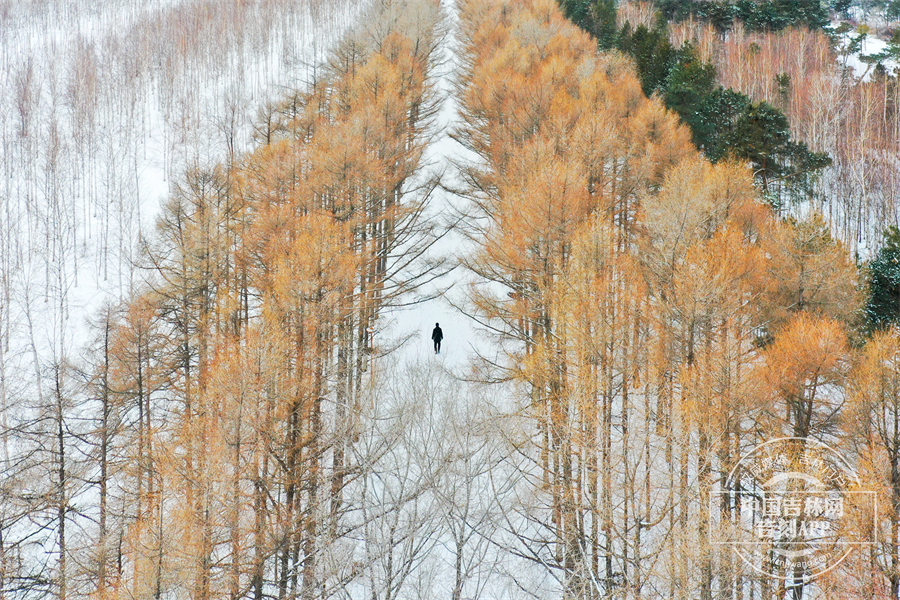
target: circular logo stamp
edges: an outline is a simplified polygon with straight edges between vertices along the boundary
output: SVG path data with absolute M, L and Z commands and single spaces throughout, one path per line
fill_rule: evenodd
M 722 488 L 710 494 L 710 514 L 718 517 L 716 526 L 710 528 L 711 543 L 730 545 L 747 565 L 764 575 L 795 582 L 808 581 L 838 566 L 857 546 L 874 543 L 875 539 L 865 540 L 860 529 L 874 534 L 876 527 L 859 527 L 860 521 L 875 520 L 875 493 L 861 490 L 859 478 L 842 456 L 827 445 L 810 438 L 780 438 L 760 444 L 743 456 L 730 472 Z

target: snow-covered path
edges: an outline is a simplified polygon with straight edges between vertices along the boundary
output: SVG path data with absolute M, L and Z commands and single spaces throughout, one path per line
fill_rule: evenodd
M 441 185 L 435 190 L 425 216 L 428 221 L 450 229 L 432 246 L 429 257 L 446 259 L 453 270 L 425 286 L 420 292 L 422 296 L 439 295 L 419 303 L 385 314 L 389 326 L 385 333 L 389 341 L 409 337 L 396 354 L 396 365 L 432 360 L 458 378 L 466 378 L 473 362 L 478 356 L 493 357 L 497 350 L 491 339 L 466 313 L 466 284 L 470 274 L 459 263 L 460 258 L 470 255 L 477 248 L 453 225 L 469 200 L 451 191 L 462 189 L 457 166 L 478 162 L 478 157 L 451 137 L 460 120 L 455 92 L 455 83 L 459 66 L 459 58 L 456 52 L 458 19 L 453 2 L 445 0 L 443 4 L 448 30 L 442 46 L 443 57 L 436 76 L 438 93 L 443 100 L 437 119 L 438 129 L 424 156 L 427 174 L 440 174 Z M 440 356 L 435 356 L 430 335 L 436 323 L 440 323 L 444 336 Z

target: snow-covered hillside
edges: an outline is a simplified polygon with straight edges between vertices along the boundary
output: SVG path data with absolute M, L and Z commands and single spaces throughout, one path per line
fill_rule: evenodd
M 316 76 L 315 66 L 350 24 L 364 3 L 337 0 L 329 2 L 213 2 L 201 0 L 107 3 L 81 2 L 5 3 L 0 18 L 0 170 L 0 269 L 3 300 L 0 304 L 0 338 L 2 342 L 0 408 L 21 404 L 22 399 L 46 385 L 55 364 L 76 358 L 84 338 L 86 321 L 103 302 L 120 300 L 141 283 L 136 269 L 142 240 L 147 236 L 171 185 L 192 168 L 203 168 L 239 155 L 252 141 L 255 114 L 261 119 L 268 103 L 279 101 L 288 90 Z

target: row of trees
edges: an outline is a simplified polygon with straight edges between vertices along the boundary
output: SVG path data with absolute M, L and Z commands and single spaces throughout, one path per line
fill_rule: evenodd
M 393 598 L 415 559 L 403 554 L 413 542 L 403 535 L 378 545 L 387 530 L 402 531 L 405 514 L 387 508 L 417 504 L 419 489 L 403 490 L 399 498 L 382 498 L 382 478 L 403 467 L 400 441 L 392 433 L 360 431 L 360 413 L 375 410 L 366 400 L 365 373 L 377 349 L 378 313 L 414 288 L 422 276 L 417 258 L 432 239 L 419 217 L 434 182 L 414 178 L 434 112 L 430 75 L 440 34 L 438 5 L 425 3 L 376 3 L 363 20 L 367 25 L 345 40 L 307 89 L 267 108 L 258 121 L 258 148 L 243 158 L 232 145 L 219 166 L 191 168 L 173 187 L 156 232 L 140 256 L 148 283 L 131 283 L 127 304 L 103 307 L 91 328 L 96 336 L 84 358 L 74 354 L 65 292 L 80 271 L 57 252 L 43 258 L 55 269 L 61 294 L 40 294 L 55 303 L 49 323 L 25 306 L 34 363 L 33 378 L 6 364 L 2 405 L 2 500 L 0 504 L 0 596 L 193 597 L 321 597 L 355 584 Z M 78 202 L 61 203 L 48 222 L 47 241 L 62 252 L 78 250 L 82 230 Z M 349 534 L 367 539 L 371 562 L 354 561 Z M 17 350 L 15 332 L 5 329 L 4 354 Z M 19 219 L 8 220 L 21 236 L 33 232 Z M 36 337 L 42 334 L 54 340 L 48 357 Z M 33 264 L 11 255 L 10 266 L 25 270 Z M 35 130 L 29 128 L 13 145 L 35 140 Z M 355 500 L 372 495 L 383 503 L 360 506 Z M 3 271 L 5 282 L 16 274 L 13 268 Z
M 99 463 L 108 476 L 115 468 L 111 453 L 95 464 L 93 405 L 80 406 L 95 393 L 85 345 L 90 338 L 85 316 L 98 313 L 104 298 L 115 304 L 135 290 L 142 235 L 159 209 L 159 198 L 188 163 L 233 155 L 252 135 L 243 103 L 273 95 L 271 88 L 306 72 L 301 60 L 316 53 L 315 44 L 334 39 L 344 30 L 343 17 L 357 10 L 348 4 L 296 3 L 127 3 L 67 2 L 1 3 L 0 9 L 0 173 L 0 423 L 0 595 L 83 594 L 94 585 L 93 549 L 98 522 L 108 549 L 123 542 L 111 534 L 113 523 L 92 499 L 99 486 L 114 494 L 110 478 L 98 485 L 93 470 Z M 132 420 L 117 423 L 115 413 L 103 413 L 103 427 L 126 429 Z M 294 29 L 316 35 L 294 35 Z M 143 364 L 143 386 L 149 376 Z
M 148 469 L 145 486 L 127 486 L 144 510 L 127 529 L 134 543 L 124 549 L 126 574 L 141 589 L 166 589 L 189 597 L 326 597 L 354 583 L 390 597 L 410 566 L 401 556 L 406 540 L 392 540 L 383 547 L 366 546 L 372 562 L 360 565 L 347 535 L 359 535 L 374 545 L 384 519 L 402 519 L 402 512 L 370 515 L 376 508 L 356 503 L 374 485 L 372 469 L 391 448 L 355 448 L 360 441 L 376 444 L 358 425 L 365 401 L 363 386 L 379 312 L 416 282 L 406 252 L 416 257 L 429 239 L 418 218 L 429 187 L 411 187 L 433 110 L 427 81 L 439 32 L 437 5 L 425 2 L 421 6 L 376 4 L 364 29 L 341 45 L 319 82 L 287 99 L 266 128 L 266 141 L 237 168 L 192 172 L 164 210 L 157 248 L 150 253 L 159 286 L 144 299 L 162 345 L 144 350 L 160 361 L 147 372 L 167 376 L 147 397 L 148 441 L 134 461 Z M 405 491 L 398 504 L 415 498 Z
M 656 99 L 646 99 L 628 61 L 615 54 L 596 54 L 594 41 L 565 21 L 553 1 L 522 1 L 492 4 L 463 3 L 464 69 L 461 97 L 464 124 L 457 136 L 481 158 L 465 172 L 471 184 L 470 236 L 481 248 L 466 264 L 479 279 L 471 288 L 471 302 L 506 350 L 506 361 L 488 371 L 492 378 L 515 381 L 521 386 L 511 409 L 530 424 L 508 435 L 508 458 L 524 491 L 504 532 L 519 542 L 516 551 L 555 578 L 563 597 L 802 598 L 826 593 L 849 598 L 897 597 L 896 410 L 894 346 L 899 336 L 890 329 L 862 345 L 859 277 L 850 253 L 829 234 L 830 226 L 816 214 L 805 220 L 780 219 L 760 202 L 749 172 L 739 163 L 724 161 L 712 165 L 692 148 L 690 132 Z M 707 512 L 710 490 L 727 488 L 727 475 L 745 451 L 763 441 L 781 436 L 816 437 L 852 450 L 866 487 L 881 493 L 877 526 L 883 544 L 813 584 L 786 571 L 782 580 L 764 575 L 709 542 L 736 512 L 723 506 L 726 523 L 714 523 Z M 858 535 L 873 534 L 860 522 Z M 765 572 L 766 557 L 753 567 Z

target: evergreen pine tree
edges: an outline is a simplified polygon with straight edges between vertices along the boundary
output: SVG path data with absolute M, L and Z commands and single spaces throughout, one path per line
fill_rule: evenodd
M 656 92 L 664 92 L 667 78 L 677 58 L 677 53 L 669 41 L 665 23 L 659 24 L 650 29 L 643 24 L 632 30 L 631 23 L 626 22 L 619 33 L 618 40 L 618 48 L 623 52 L 631 55 L 635 61 L 642 89 L 645 95 L 650 96 Z
M 590 30 L 591 20 L 591 5 L 590 0 L 560 0 L 560 4 L 563 11 L 567 18 L 583 29 Z
M 876 257 L 869 266 L 869 296 L 865 310 L 867 323 L 869 330 L 877 330 L 884 329 L 893 324 L 900 323 L 900 229 L 892 225 L 887 228 L 883 234 L 884 242 Z
M 592 24 L 591 31 L 597 39 L 600 50 L 609 50 L 615 48 L 618 42 L 618 30 L 616 22 L 617 13 L 616 0 L 596 0 L 591 7 L 590 17 Z

